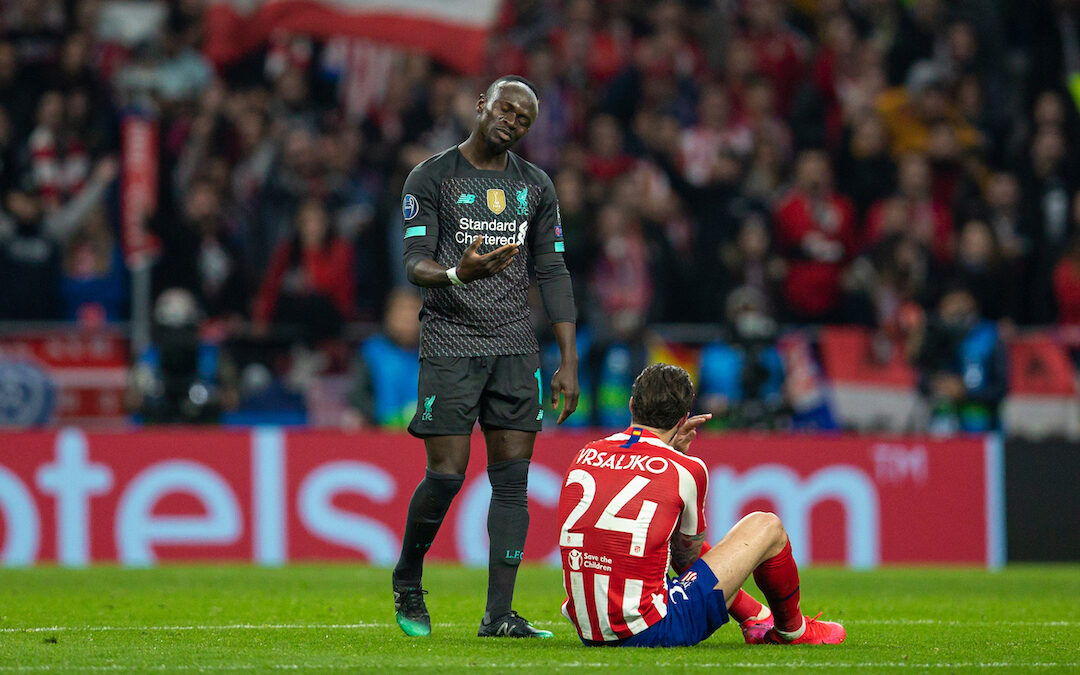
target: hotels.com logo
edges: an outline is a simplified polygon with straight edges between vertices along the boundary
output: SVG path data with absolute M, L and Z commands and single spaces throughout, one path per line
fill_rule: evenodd
M 826 500 L 835 500 L 844 507 L 847 563 L 854 568 L 870 568 L 879 565 L 881 548 L 880 501 L 874 481 L 860 468 L 850 465 L 835 465 L 821 468 L 803 480 L 792 469 L 776 464 L 767 464 L 748 470 L 740 476 L 727 467 L 715 467 L 710 473 L 709 495 L 706 504 L 709 522 L 722 532 L 736 522 L 743 512 L 745 504 L 754 499 L 764 499 L 772 503 L 786 530 L 795 556 L 802 561 L 810 558 L 811 548 L 810 515 L 815 505 Z M 717 531 L 712 531 L 712 539 L 716 540 Z

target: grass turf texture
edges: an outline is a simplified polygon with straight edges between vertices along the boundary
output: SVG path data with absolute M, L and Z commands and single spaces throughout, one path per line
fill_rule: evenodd
M 735 625 L 724 626 L 706 642 L 694 648 L 651 650 L 583 648 L 559 610 L 562 594 L 559 570 L 526 566 L 519 577 L 514 608 L 538 625 L 556 631 L 554 640 L 477 639 L 475 635 L 483 607 L 486 571 L 429 564 L 425 580 L 434 627 L 429 638 L 405 638 L 395 624 L 387 569 L 352 566 L 295 566 L 271 570 L 245 566 L 67 570 L 50 568 L 0 570 L 0 672 L 272 671 L 277 669 L 319 671 L 511 670 L 546 671 L 582 667 L 613 672 L 743 667 L 755 672 L 896 672 L 919 671 L 1062 672 L 1080 670 L 1080 566 L 1014 566 L 997 573 L 960 569 L 890 569 L 866 573 L 822 568 L 802 571 L 804 611 L 846 623 L 847 644 L 837 647 L 746 647 Z

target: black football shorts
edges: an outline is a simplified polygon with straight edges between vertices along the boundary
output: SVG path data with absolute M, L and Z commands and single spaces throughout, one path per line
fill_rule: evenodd
M 508 429 L 536 432 L 541 431 L 543 415 L 541 378 L 538 354 L 470 357 L 437 357 L 421 358 L 420 365 L 417 410 L 408 428 L 410 433 L 418 437 L 449 435 L 469 435 L 478 419 L 483 429 Z

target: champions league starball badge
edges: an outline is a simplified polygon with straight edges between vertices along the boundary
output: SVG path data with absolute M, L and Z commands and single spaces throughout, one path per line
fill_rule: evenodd
M 53 383 L 46 373 L 34 363 L 18 360 L 9 360 L 0 358 L 0 427 L 16 427 L 39 426 L 47 424 L 54 410 L 56 397 Z
M 405 194 L 402 201 L 402 212 L 404 220 L 407 221 L 411 220 L 417 216 L 419 211 L 419 206 L 418 201 L 414 195 L 410 194 Z

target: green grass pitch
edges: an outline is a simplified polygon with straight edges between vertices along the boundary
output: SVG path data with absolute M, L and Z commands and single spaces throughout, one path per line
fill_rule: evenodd
M 837 647 L 775 647 L 743 645 L 737 628 L 728 624 L 698 647 L 666 650 L 592 649 L 583 648 L 557 609 L 563 597 L 559 570 L 526 565 L 519 576 L 515 605 L 521 614 L 556 633 L 554 640 L 480 640 L 474 636 L 482 612 L 486 571 L 429 564 L 425 580 L 435 630 L 430 638 L 405 638 L 394 624 L 388 570 L 361 566 L 329 565 L 269 569 L 246 566 L 173 566 L 143 571 L 104 567 L 79 570 L 48 568 L 0 570 L 0 672 L 309 672 L 518 671 L 537 672 L 578 669 L 617 673 L 665 670 L 779 672 L 1017 672 L 1078 672 L 1080 662 L 1080 566 L 1012 566 L 999 572 L 964 569 L 911 568 L 861 572 L 827 568 L 806 569 L 802 572 L 803 610 L 846 623 L 847 643 Z

